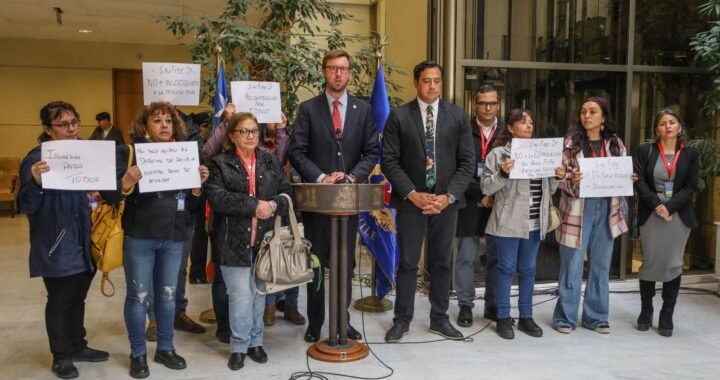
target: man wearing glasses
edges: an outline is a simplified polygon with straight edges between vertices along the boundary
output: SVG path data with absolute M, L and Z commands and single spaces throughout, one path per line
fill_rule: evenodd
M 467 201 L 466 207 L 459 210 L 456 236 L 458 250 L 455 263 L 455 286 L 459 310 L 457 321 L 458 325 L 464 327 L 470 327 L 473 323 L 472 309 L 474 305 L 475 294 L 474 277 L 474 263 L 478 250 L 480 237 L 485 236 L 487 254 L 486 259 L 485 300 L 484 318 L 496 321 L 497 307 L 495 288 L 497 272 L 497 258 L 493 238 L 484 233 L 492 208 L 493 197 L 483 194 L 480 183 L 480 177 L 484 168 L 484 161 L 492 147 L 496 138 L 502 134 L 503 128 L 497 117 L 500 108 L 497 91 L 491 86 L 483 85 L 476 92 L 474 109 L 476 117 L 472 125 L 473 142 L 476 166 L 474 176 L 465 194 Z
M 326 82 L 325 92 L 300 104 L 299 110 L 293 128 L 288 155 L 291 163 L 306 183 L 346 183 L 365 182 L 378 157 L 378 134 L 370 105 L 348 94 L 346 89 L 352 70 L 350 55 L 342 50 L 331 50 L 325 54 L 322 63 L 323 76 Z M 307 285 L 308 301 L 307 311 L 309 325 L 304 336 L 305 342 L 312 343 L 319 341 L 325 313 L 324 281 L 317 274 L 313 281 Z M 329 259 L 329 216 L 310 213 L 302 213 L 305 235 L 312 244 L 314 253 L 321 259 L 321 265 L 326 266 Z M 358 227 L 358 216 L 348 218 L 348 251 L 350 259 L 348 281 L 351 282 L 356 238 Z M 362 339 L 361 333 L 348 324 L 347 337 L 356 340 Z M 352 288 L 349 282 L 347 288 L 350 301 Z

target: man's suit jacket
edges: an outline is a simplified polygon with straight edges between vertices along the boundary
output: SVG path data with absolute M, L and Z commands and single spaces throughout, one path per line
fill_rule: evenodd
M 97 126 L 89 138 L 89 140 L 114 140 L 116 143 L 116 145 L 121 145 L 125 144 L 122 132 L 117 128 L 113 126 L 110 130 L 105 138 L 103 138 L 103 132 L 102 128 Z
M 480 183 L 480 178 L 477 174 L 476 170 L 465 193 L 466 203 L 465 208 L 459 210 L 456 236 L 461 237 L 483 236 L 492 208 L 481 208 L 477 204 L 485 195 L 482 191 Z M 481 131 L 475 120 L 472 120 L 471 125 L 475 155 L 476 168 L 478 163 L 483 162 L 482 157 L 482 143 L 480 135 Z M 498 120 L 495 131 L 488 143 L 487 153 L 489 153 L 495 140 L 503 133 L 504 125 Z
M 338 171 L 353 175 L 359 183 L 366 182 L 370 172 L 377 162 L 378 154 L 378 133 L 370 105 L 348 94 L 344 126 L 342 132 L 342 152 L 338 147 L 337 138 L 326 96 L 324 92 L 318 96 L 301 103 L 293 128 L 288 155 L 291 163 L 301 176 L 303 182 L 315 183 L 321 174 L 328 174 Z
M 425 182 L 426 173 L 425 158 L 425 129 L 417 99 L 416 99 L 391 111 L 385 126 L 383 136 L 382 169 L 392 186 L 391 206 L 401 210 L 412 210 L 416 208 L 407 198 L 411 191 L 428 192 Z M 435 151 L 436 181 L 434 193 L 439 195 L 449 193 L 457 199 L 451 207 L 461 208 L 465 206 L 464 194 L 475 170 L 475 157 L 472 141 L 472 135 L 467 116 L 462 109 L 441 99 L 436 119 L 435 134 Z

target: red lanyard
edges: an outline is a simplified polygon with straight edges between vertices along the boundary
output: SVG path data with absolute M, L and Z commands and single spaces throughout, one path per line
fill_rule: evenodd
M 494 125 L 487 138 L 486 139 L 484 134 L 482 126 L 478 122 L 477 124 L 480 130 L 481 143 L 481 147 L 482 151 L 481 156 L 482 161 L 484 161 L 486 157 L 489 145 L 491 141 L 496 130 L 496 124 Z
M 605 153 L 604 140 L 601 140 L 601 150 L 600 157 L 605 157 L 606 155 Z M 592 147 L 588 141 L 588 146 L 590 149 L 593 157 L 597 158 L 598 156 L 594 149 Z
M 657 145 L 660 152 L 660 155 L 665 167 L 668 174 L 668 178 L 672 178 L 672 176 L 676 168 L 676 165 L 678 161 L 683 145 L 681 145 L 679 150 L 675 154 L 672 165 L 669 163 L 665 155 L 661 142 L 657 141 Z
M 249 195 L 254 197 L 255 193 L 255 179 L 256 157 L 255 152 L 252 153 L 251 162 L 248 164 L 245 160 L 241 158 L 239 154 L 236 150 L 236 154 L 243 164 L 249 175 Z

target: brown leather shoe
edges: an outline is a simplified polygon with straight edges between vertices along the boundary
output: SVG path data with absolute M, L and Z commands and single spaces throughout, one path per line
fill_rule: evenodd
M 174 328 L 178 330 L 184 331 L 195 334 L 200 334 L 205 333 L 206 329 L 194 321 L 186 314 L 185 309 L 176 314 L 174 324 Z
M 284 319 L 289 321 L 294 324 L 299 325 L 305 325 L 305 319 L 303 315 L 298 311 L 297 305 L 285 305 Z
M 275 323 L 275 316 L 276 310 L 275 305 L 270 304 L 272 305 L 265 305 L 265 307 L 263 315 L 263 321 L 265 326 L 273 326 Z

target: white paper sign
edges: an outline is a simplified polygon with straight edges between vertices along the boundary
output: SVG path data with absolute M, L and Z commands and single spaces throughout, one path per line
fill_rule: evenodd
M 50 167 L 50 171 L 42 174 L 42 187 L 46 189 L 75 190 L 117 190 L 116 168 L 115 141 L 62 140 L 41 143 L 41 159 L 47 162 Z
M 561 166 L 563 145 L 563 138 L 552 138 L 530 139 L 513 138 L 511 148 L 511 159 L 515 161 L 513 170 L 510 173 L 510 179 L 531 179 L 549 177 L 554 177 L 556 168 Z
M 623 196 L 633 196 L 632 172 L 633 172 L 632 156 L 624 156 L 622 157 L 613 157 L 583 158 L 579 160 L 579 169 L 582 174 L 582 178 L 579 185 L 580 189 L 579 195 L 581 198 L 598 197 Z
M 142 173 L 142 177 L 139 182 L 139 189 L 141 193 L 159 191 L 197 188 L 201 187 L 200 175 L 198 169 L 199 165 L 198 146 L 197 142 L 176 142 L 135 144 L 135 150 L 137 163 Z
M 153 102 L 170 102 L 174 105 L 198 105 L 200 96 L 200 86 L 201 64 L 159 63 L 143 62 L 143 80 L 144 104 L 148 105 Z
M 231 91 L 232 101 L 236 108 L 236 112 L 250 112 L 256 117 L 259 123 L 278 123 L 282 122 L 280 88 L 279 83 L 275 82 L 239 81 L 231 81 Z

